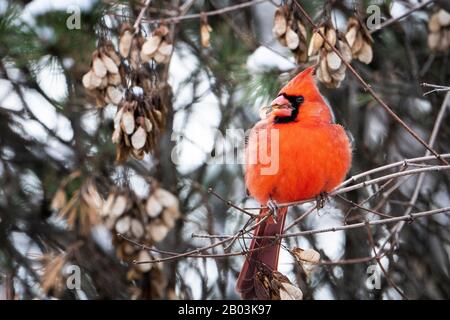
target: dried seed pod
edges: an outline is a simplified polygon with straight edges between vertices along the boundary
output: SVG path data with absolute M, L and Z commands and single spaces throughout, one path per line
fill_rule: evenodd
M 136 238 L 141 238 L 144 234 L 144 227 L 140 221 L 136 219 L 133 219 L 132 218 L 130 227 L 132 235 Z
M 200 28 L 200 33 L 201 43 L 204 48 L 210 47 L 210 40 L 211 36 L 210 35 L 212 31 L 212 27 L 208 24 L 207 17 L 206 15 L 202 14 L 200 22 L 201 23 Z
M 50 207 L 53 210 L 59 210 L 63 208 L 66 205 L 67 201 L 66 193 L 64 189 L 63 188 L 59 188 L 55 194 L 51 202 Z
M 440 9 L 437 13 L 438 20 L 441 27 L 446 27 L 450 25 L 450 13 L 443 9 Z
M 158 217 L 160 215 L 163 210 L 163 206 L 162 205 L 155 196 L 150 196 L 147 201 L 146 204 L 146 213 L 147 213 L 149 217 L 154 218 Z
M 159 53 L 164 56 L 168 56 L 172 53 L 173 47 L 173 45 L 169 43 L 164 41 L 165 42 L 162 42 L 158 50 L 158 54 Z
M 116 50 L 113 43 L 112 42 L 108 40 L 109 41 L 106 41 L 103 47 L 104 49 L 105 54 L 108 55 L 109 59 L 110 57 L 118 67 L 121 65 L 121 59 Z
M 259 267 L 259 268 L 255 276 L 255 291 L 257 299 L 272 300 L 299 300 L 303 299 L 303 295 L 300 289 L 294 286 L 286 276 L 277 271 L 274 271 L 267 267 Z
M 178 198 L 173 195 L 173 194 L 166 190 L 161 188 L 159 188 L 155 190 L 154 195 L 163 206 L 167 208 L 173 209 L 174 211 L 178 211 Z
M 289 27 L 288 27 L 285 35 L 287 47 L 292 50 L 294 50 L 299 46 L 300 40 L 296 32 L 295 32 Z
M 280 300 L 303 300 L 303 294 L 301 290 L 297 287 L 296 287 L 289 283 L 283 282 L 281 283 L 280 294 Z
M 93 56 L 93 64 L 92 69 L 94 73 L 97 77 L 101 78 L 105 77 L 107 73 L 107 69 L 100 56 L 97 50 L 95 50 Z
M 342 56 L 346 62 L 350 63 L 352 59 L 352 55 L 350 46 L 344 41 L 346 40 L 339 40 L 338 43 L 338 47 L 340 52 Z
M 133 115 L 132 112 L 128 111 L 126 111 L 122 116 L 121 122 L 122 126 L 122 130 L 127 134 L 129 135 L 133 134 L 135 127 L 135 120 Z
M 341 33 L 337 32 L 336 35 L 337 38 L 336 43 L 336 49 L 340 52 L 340 57 L 334 50 L 327 50 L 324 44 L 319 50 L 319 66 L 317 69 L 317 76 L 320 82 L 321 82 L 326 86 L 330 88 L 338 88 L 343 80 L 345 79 L 346 66 L 342 59 L 347 62 L 350 62 L 352 58 L 351 50 L 345 38 Z
M 306 249 L 306 250 L 299 248 L 294 248 L 292 251 L 296 259 L 302 267 L 304 271 L 308 277 L 314 272 L 320 259 L 320 254 L 316 251 L 312 249 Z
M 92 53 L 92 59 L 91 70 L 84 75 L 82 79 L 83 86 L 86 88 L 88 95 L 94 97 L 98 107 L 104 107 L 107 103 L 118 104 L 121 100 L 121 91 L 117 87 L 121 85 L 122 81 L 119 68 L 121 61 L 119 56 L 115 51 L 114 46 L 111 41 L 100 40 L 101 45 Z
M 273 29 L 272 29 L 274 34 L 276 37 L 280 37 L 284 35 L 286 33 L 287 29 L 286 9 L 285 8 L 287 7 L 279 7 L 275 12 Z
M 356 36 L 358 32 L 358 28 L 355 26 L 351 26 L 353 27 L 349 28 L 347 32 L 345 38 L 346 36 L 347 43 L 348 43 L 350 47 L 352 47 L 356 39 Z
M 119 73 L 115 74 L 110 74 L 110 72 L 107 76 L 108 82 L 109 85 L 118 86 L 120 85 L 122 80 L 120 75 Z
M 165 209 L 167 210 L 164 210 L 161 216 L 162 221 L 163 221 L 168 228 L 171 229 L 175 226 L 176 218 L 171 210 Z
M 101 209 L 100 214 L 103 217 L 108 217 L 110 214 L 112 210 L 115 200 L 115 195 L 114 193 L 110 193 L 108 196 Z
M 162 38 L 167 36 L 169 34 L 169 30 L 167 26 L 163 25 L 159 26 L 156 30 L 155 28 L 154 35 L 156 35 L 162 37 Z
M 436 52 L 447 53 L 450 45 L 450 13 L 449 13 L 443 9 L 439 9 L 431 15 L 429 20 L 428 25 L 429 32 L 427 42 L 430 50 Z
M 143 44 L 142 49 L 142 54 L 146 55 L 151 57 L 158 49 L 162 39 L 160 38 L 162 37 L 155 35 L 151 35 L 153 36 L 148 37 L 146 42 Z
M 436 33 L 430 33 L 428 36 L 428 45 L 431 50 L 436 50 L 439 46 L 441 36 L 439 32 L 434 32 Z
M 82 83 L 85 88 L 89 90 L 91 90 L 95 89 L 95 87 L 91 85 L 91 75 L 92 71 L 90 71 L 83 75 L 82 79 Z
M 122 99 L 122 94 L 120 90 L 113 86 L 108 86 L 106 90 L 107 91 L 107 95 L 113 104 L 119 104 Z
M 138 128 L 132 136 L 131 138 L 131 142 L 134 149 L 139 149 L 143 148 L 146 142 L 147 133 L 145 129 L 141 126 L 138 127 Z
M 118 66 L 116 64 L 110 57 L 103 53 L 100 56 L 103 63 L 107 71 L 108 72 L 112 74 L 118 74 L 119 72 Z
M 162 25 L 153 31 L 152 35 L 145 40 L 139 40 L 137 46 L 138 48 L 142 47 L 141 51 L 135 56 L 140 58 L 144 63 L 149 61 L 152 59 L 157 63 L 166 63 L 169 61 L 173 48 L 173 46 L 169 38 L 169 29 L 165 26 Z M 134 69 L 135 63 L 137 66 L 137 62 L 133 62 L 134 58 L 132 56 L 132 63 Z
M 329 44 L 326 42 L 324 43 L 325 47 L 326 50 L 331 51 L 332 49 L 336 44 L 337 36 L 336 31 L 333 27 L 329 27 L 326 29 L 326 33 L 325 36 L 327 40 L 330 44 Z
M 327 65 L 330 70 L 334 71 L 338 70 L 341 65 L 342 62 L 339 56 L 333 51 L 329 52 L 328 52 L 326 56 L 326 61 Z
M 113 207 L 112 205 L 110 214 L 114 217 L 116 218 L 121 216 L 125 211 L 127 207 L 127 198 L 123 195 L 117 195 L 119 196 L 115 197 Z
M 146 131 L 149 132 L 151 132 L 153 127 L 153 125 L 151 121 L 146 117 L 144 121 Z
M 428 24 L 428 28 L 430 32 L 439 32 L 441 27 L 440 20 L 438 16 L 438 14 L 433 14 L 429 20 Z
M 126 234 L 130 229 L 131 225 L 131 220 L 129 216 L 127 216 L 118 220 L 115 225 L 115 229 L 118 233 L 122 234 Z
M 131 28 L 125 27 L 120 36 L 119 43 L 119 49 L 120 55 L 124 58 L 128 58 L 132 44 L 133 38 L 133 34 L 131 30 Z
M 82 79 L 83 86 L 87 89 L 89 90 L 93 90 L 101 84 L 101 78 L 98 78 L 91 70 L 85 74 Z
M 156 243 L 161 241 L 165 238 L 169 231 L 169 229 L 164 222 L 160 219 L 155 219 L 152 223 L 148 225 L 147 230 L 147 231 L 151 238 Z
M 371 45 L 367 42 L 364 42 L 363 46 L 360 51 L 358 55 L 358 59 L 362 62 L 366 64 L 368 64 L 372 61 L 373 57 L 373 53 Z
M 328 70 L 327 62 L 325 58 L 321 58 L 319 67 L 317 71 L 317 74 L 319 81 L 325 84 L 330 84 L 332 81 L 332 79 Z
M 311 39 L 308 51 L 308 56 L 310 56 L 314 55 L 318 53 L 320 48 L 322 47 L 324 43 L 324 39 L 323 38 L 319 33 L 320 32 L 314 32 L 311 38 Z M 325 34 L 325 29 L 324 27 L 320 27 L 319 30 L 322 34 Z
M 158 91 L 151 87 L 151 83 L 146 86 L 144 81 L 143 89 L 151 92 L 151 95 L 147 95 L 144 99 L 140 96 L 137 100 L 120 102 L 117 114 L 114 119 L 115 129 L 120 127 L 121 131 L 114 131 L 114 141 L 118 143 L 116 157 L 119 162 L 124 161 L 130 154 L 138 159 L 143 159 L 145 153 L 151 152 L 155 147 L 158 134 L 164 126 L 165 118 L 165 108 L 162 104 L 162 100 Z M 130 99 L 134 99 L 132 96 Z
M 359 31 L 356 35 L 356 38 L 352 47 L 352 54 L 356 59 L 357 57 L 359 52 L 362 48 L 364 45 L 364 40 L 362 35 Z
M 346 43 L 350 46 L 353 58 L 357 59 L 366 64 L 368 64 L 372 61 L 373 57 L 373 53 L 372 46 L 373 40 L 365 26 L 360 20 L 354 17 L 350 17 L 347 24 L 347 29 L 345 37 Z
M 152 263 L 140 263 L 136 265 L 136 267 L 139 271 L 144 273 L 149 272 L 152 268 Z M 141 250 L 138 255 L 137 260 L 139 262 L 143 262 L 152 260 L 149 254 L 146 250 Z
M 287 5 L 279 7 L 275 13 L 273 31 L 281 45 L 286 46 L 293 52 L 298 63 L 306 62 L 308 58 L 307 51 L 307 36 L 306 29 L 301 21 L 295 16 L 293 11 L 289 9 Z

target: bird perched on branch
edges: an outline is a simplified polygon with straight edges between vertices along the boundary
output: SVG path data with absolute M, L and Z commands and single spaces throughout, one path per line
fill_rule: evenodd
M 259 225 L 255 230 L 251 245 L 237 282 L 236 289 L 244 299 L 266 299 L 265 291 L 258 282 L 257 272 L 277 269 L 280 246 L 280 240 L 273 237 L 282 233 L 288 207 L 278 208 L 277 203 L 293 202 L 313 198 L 331 191 L 343 181 L 351 165 L 351 146 L 347 135 L 343 127 L 333 123 L 333 117 L 330 109 L 319 92 L 313 77 L 314 67 L 309 67 L 295 77 L 283 88 L 272 102 L 266 117 L 257 123 L 251 130 L 245 153 L 245 182 L 250 194 L 263 205 L 267 203 L 267 209 L 262 209 L 259 218 Z M 257 238 L 262 236 L 272 236 L 272 238 Z

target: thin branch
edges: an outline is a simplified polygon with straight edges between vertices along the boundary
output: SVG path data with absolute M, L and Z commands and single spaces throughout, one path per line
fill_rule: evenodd
M 194 19 L 200 19 L 203 15 L 208 17 L 211 16 L 220 15 L 229 12 L 234 11 L 262 3 L 269 0 L 254 0 L 252 1 L 246 2 L 239 4 L 230 6 L 215 10 L 207 12 L 202 13 L 185 15 L 181 16 L 167 18 L 155 19 L 148 20 L 144 19 L 142 20 L 143 22 L 165 24 L 178 23 L 185 20 Z
M 367 223 L 371 226 L 376 225 L 382 225 L 389 224 L 394 222 L 403 221 L 412 221 L 415 219 L 434 215 L 436 214 L 450 212 L 450 206 L 442 208 L 426 211 L 416 213 L 408 215 L 404 215 L 396 217 L 379 220 L 373 220 L 368 223 L 364 222 L 347 225 L 326 228 L 309 230 L 292 233 L 284 234 L 277 236 L 255 236 L 252 238 L 261 239 L 273 239 L 284 238 L 297 237 L 301 236 L 340 231 L 345 231 L 365 227 Z M 218 239 L 229 238 L 229 235 L 208 235 L 194 234 L 191 236 L 198 238 L 205 238 Z
M 368 224 L 366 222 L 367 231 L 369 242 L 371 246 L 375 257 L 377 257 L 376 260 L 377 263 L 385 276 L 386 279 L 390 285 L 392 287 L 406 300 L 408 300 L 407 296 L 404 293 L 397 285 L 392 279 L 388 273 L 383 266 L 380 260 L 382 260 L 377 256 L 379 256 L 379 252 L 378 254 L 375 247 L 375 244 L 371 230 Z
M 369 180 L 353 185 L 346 187 L 339 187 L 327 195 L 329 196 L 333 196 L 355 190 L 360 188 L 369 186 L 392 178 L 396 178 L 420 173 L 424 172 L 439 171 L 446 170 L 450 170 L 450 165 L 436 166 L 432 166 L 421 168 L 409 170 L 401 171 L 376 178 Z M 277 206 L 281 207 L 285 207 L 303 204 L 309 202 L 316 201 L 316 199 L 308 199 L 299 201 L 280 204 Z M 444 157 L 441 158 L 444 159 Z
M 375 184 L 379 182 L 398 177 L 414 174 L 425 172 L 435 171 L 450 170 L 450 165 L 444 165 L 440 166 L 432 166 L 428 167 L 402 171 L 396 173 L 390 174 L 377 178 L 362 182 L 351 186 L 338 189 L 330 193 L 330 197 L 331 196 L 347 192 L 371 185 Z
M 225 203 L 229 206 L 234 208 L 239 211 L 253 218 L 258 217 L 258 214 L 254 214 L 247 211 L 234 204 L 229 200 L 227 200 L 222 197 L 218 194 L 210 187 L 209 189 L 208 187 L 208 193 L 213 195 L 217 198 Z
M 424 87 L 430 87 L 435 89 L 428 91 L 424 93 L 424 96 L 428 95 L 435 92 L 445 92 L 450 91 L 450 87 L 449 86 L 435 85 L 436 84 L 421 83 L 421 86 Z
M 429 143 L 430 145 L 434 145 L 436 139 L 444 117 L 450 97 L 450 92 L 448 92 L 445 97 L 435 121 L 434 127 L 430 136 Z M 411 211 L 412 211 L 416 203 L 425 177 L 424 173 L 420 173 L 420 174 L 417 180 L 416 185 L 410 200 L 409 205 L 405 212 L 405 215 L 411 215 Z M 394 225 L 393 230 L 397 235 L 401 231 L 404 226 L 405 222 L 400 222 L 395 226 Z M 425 157 L 429 155 L 429 151 L 426 151 Z M 389 239 L 389 238 L 384 242 L 383 247 Z
M 307 210 L 299 217 L 290 223 L 284 230 L 284 232 L 285 232 L 293 227 L 300 222 L 310 214 L 318 207 L 317 204 L 314 206 L 313 206 Z
M 151 0 L 146 0 L 135 22 L 133 26 L 134 30 L 135 30 L 135 34 L 138 34 L 140 30 L 140 24 L 144 16 L 145 12 L 148 8 L 151 2 Z
M 371 34 L 396 22 L 408 16 L 414 12 L 423 8 L 432 3 L 435 0 L 429 0 L 412 7 L 412 8 L 401 15 L 395 18 L 390 18 L 392 19 L 387 20 L 379 25 L 378 25 L 376 29 L 370 30 Z

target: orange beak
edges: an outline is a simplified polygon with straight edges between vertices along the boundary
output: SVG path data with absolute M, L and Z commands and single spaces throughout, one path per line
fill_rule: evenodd
M 288 117 L 292 115 L 292 111 L 293 109 L 290 102 L 282 95 L 281 95 L 272 101 L 271 106 L 272 110 L 272 114 L 277 117 Z

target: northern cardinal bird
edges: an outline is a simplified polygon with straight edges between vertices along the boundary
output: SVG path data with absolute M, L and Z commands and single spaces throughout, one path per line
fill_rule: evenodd
M 271 110 L 267 117 L 256 124 L 251 131 L 245 153 L 245 182 L 250 194 L 261 204 L 268 204 L 269 209 L 261 209 L 260 217 L 267 215 L 272 210 L 277 211 L 255 229 L 255 236 L 272 236 L 282 234 L 287 211 L 286 207 L 276 209 L 276 203 L 283 203 L 309 199 L 331 191 L 342 182 L 351 165 L 351 146 L 347 135 L 342 126 L 334 124 L 331 111 L 318 90 L 313 77 L 314 67 L 309 67 L 295 77 L 281 90 L 276 98 L 271 104 Z M 277 269 L 281 241 L 274 243 L 273 239 L 254 239 L 251 243 L 249 252 L 239 276 L 236 287 L 243 299 L 267 299 L 257 280 L 256 273 L 263 268 L 273 271 Z M 265 151 L 271 158 L 270 164 L 262 155 Z

